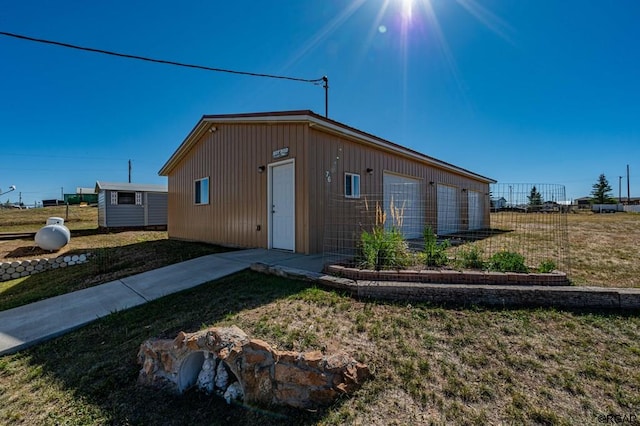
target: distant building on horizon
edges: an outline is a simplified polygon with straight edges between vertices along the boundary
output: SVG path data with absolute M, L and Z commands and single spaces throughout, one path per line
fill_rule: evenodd
M 623 196 L 619 201 L 616 196 L 614 198 L 618 202 L 612 204 L 635 205 L 640 205 L 640 197 L 632 197 L 628 198 Z M 576 205 L 580 208 L 589 208 L 592 204 L 592 197 L 581 197 L 574 200 Z
M 77 205 L 82 203 L 91 204 L 98 204 L 98 195 L 95 190 L 95 188 L 85 187 L 77 187 L 75 194 L 63 194 L 64 204 Z

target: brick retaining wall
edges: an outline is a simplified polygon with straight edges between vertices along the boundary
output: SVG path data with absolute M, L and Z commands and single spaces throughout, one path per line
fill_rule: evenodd
M 614 288 L 583 286 L 494 285 L 482 284 L 450 284 L 380 281 L 355 280 L 296 269 L 258 263 L 251 265 L 251 270 L 296 279 L 305 279 L 313 281 L 323 286 L 342 291 L 361 299 L 375 299 L 397 301 L 419 301 L 440 304 L 465 305 L 480 305 L 510 307 L 550 307 L 576 309 L 604 309 L 640 310 L 640 288 Z
M 570 284 L 566 273 L 558 271 L 551 273 L 521 273 L 480 271 L 436 270 L 383 270 L 379 271 L 345 267 L 340 265 L 327 265 L 324 270 L 329 274 L 359 281 L 363 280 L 370 281 L 388 281 L 411 282 L 446 284 L 477 284 L 500 285 L 530 285 L 553 286 L 565 286 Z

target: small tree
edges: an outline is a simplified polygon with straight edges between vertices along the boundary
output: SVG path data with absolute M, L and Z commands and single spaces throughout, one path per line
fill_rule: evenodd
M 612 191 L 612 189 L 607 180 L 604 174 L 600 174 L 598 180 L 592 187 L 593 189 L 591 194 L 592 196 L 591 202 L 595 204 L 611 204 L 617 201 L 608 194 Z
M 532 206 L 541 206 L 543 203 L 542 197 L 540 193 L 534 185 L 531 190 L 530 195 L 527 197 L 529 201 L 529 205 Z

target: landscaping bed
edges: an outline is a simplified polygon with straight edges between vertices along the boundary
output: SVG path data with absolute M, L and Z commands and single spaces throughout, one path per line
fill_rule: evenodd
M 530 285 L 553 286 L 563 286 L 571 284 L 565 273 L 557 271 L 550 273 L 525 273 L 505 272 L 457 270 L 448 269 L 430 270 L 368 270 L 339 265 L 326 265 L 324 272 L 333 275 L 354 280 L 379 281 L 393 281 L 448 284 L 474 284 L 497 285 Z
M 448 239 L 439 239 L 429 227 L 425 227 L 422 239 L 417 243 L 409 244 L 398 227 L 384 228 L 384 217 L 370 231 L 362 230 L 354 257 L 342 259 L 325 267 L 326 273 L 358 281 L 391 281 L 447 284 L 530 285 L 555 286 L 565 286 L 570 284 L 566 273 L 557 270 L 556 262 L 548 258 L 544 259 L 536 266 L 528 265 L 523 254 L 503 249 L 489 255 L 477 244 L 454 244 Z

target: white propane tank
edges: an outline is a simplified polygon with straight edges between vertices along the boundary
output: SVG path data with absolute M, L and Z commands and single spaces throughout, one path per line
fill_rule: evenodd
M 57 217 L 51 217 L 47 219 L 47 224 L 38 231 L 35 236 L 35 242 L 37 246 L 44 250 L 52 251 L 56 251 L 70 242 L 70 231 L 64 224 L 64 219 Z
M 64 219 L 59 217 L 49 217 L 46 222 L 46 225 L 54 225 L 52 224 L 64 225 Z

